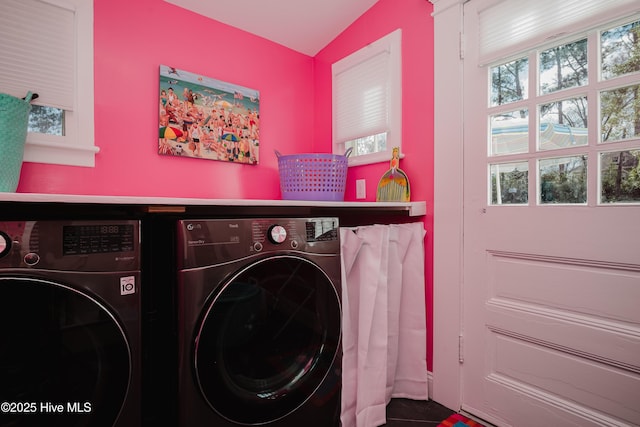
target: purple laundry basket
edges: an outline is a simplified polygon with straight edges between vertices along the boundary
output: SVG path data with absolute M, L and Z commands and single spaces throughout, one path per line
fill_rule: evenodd
M 282 199 L 287 200 L 332 201 L 344 201 L 348 163 L 348 157 L 352 151 L 350 147 L 344 155 L 324 154 L 311 154 L 281 155 L 276 149 L 275 153 L 278 158 L 278 162 Z

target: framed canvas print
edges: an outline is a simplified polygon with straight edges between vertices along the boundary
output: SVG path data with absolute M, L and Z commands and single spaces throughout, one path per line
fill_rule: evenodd
M 159 83 L 159 132 L 158 153 L 162 155 L 189 157 L 255 165 L 259 160 L 259 91 L 203 76 L 161 64 Z

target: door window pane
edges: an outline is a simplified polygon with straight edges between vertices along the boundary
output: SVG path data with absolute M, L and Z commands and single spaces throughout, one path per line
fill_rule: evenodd
M 565 204 L 586 203 L 587 199 L 587 155 L 578 156 L 544 159 L 539 160 L 540 192 L 540 204 Z
M 600 97 L 601 137 L 603 142 L 607 142 L 631 139 L 636 138 L 640 136 L 640 84 L 601 92 Z
M 620 151 L 600 153 L 600 173 L 601 203 L 611 203 L 640 202 L 640 150 L 633 150 L 629 151 Z
M 540 118 L 539 149 L 544 150 L 555 149 L 586 145 L 588 144 L 587 120 L 587 96 L 562 100 L 540 106 Z
M 531 174 L 531 191 L 535 191 L 537 204 L 567 204 L 587 206 L 588 200 L 598 204 L 627 203 L 640 204 L 638 154 L 640 150 L 640 20 L 637 14 L 626 20 L 587 30 L 576 38 L 559 39 L 538 49 L 522 52 L 519 59 L 487 66 L 488 110 L 488 176 L 489 203 L 497 205 L 527 203 L 526 184 L 522 189 L 514 184 L 529 162 L 535 173 Z M 587 182 L 587 159 L 590 155 L 592 160 L 591 185 Z M 606 153 L 603 144 L 607 144 Z
M 588 83 L 587 60 L 587 39 L 583 39 L 578 41 L 558 46 L 541 52 L 539 57 L 540 65 L 540 73 L 539 77 L 541 94 L 547 94 L 560 90 L 575 87 L 583 86 Z
M 640 71 L 640 20 L 624 25 L 605 31 L 601 35 L 601 50 L 602 78 L 606 79 Z
M 528 162 L 524 162 L 495 164 L 490 165 L 491 193 L 491 205 L 512 204 L 528 204 L 528 184 L 529 180 L 528 173 Z
M 528 59 L 522 58 L 508 63 L 492 67 L 490 71 L 491 77 L 491 105 L 496 106 L 522 100 L 528 98 Z
M 495 115 L 490 117 L 491 134 L 490 155 L 500 155 L 522 153 L 528 152 L 528 143 L 529 139 L 528 124 L 528 109 L 519 110 Z

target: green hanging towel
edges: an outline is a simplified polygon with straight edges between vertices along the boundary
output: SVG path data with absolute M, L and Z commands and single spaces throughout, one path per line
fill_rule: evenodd
M 25 142 L 27 134 L 29 113 L 31 109 L 30 101 L 34 95 L 29 91 L 27 95 L 24 99 L 17 98 L 7 94 L 0 93 L 0 192 L 15 192 L 17 188 L 23 160 Z

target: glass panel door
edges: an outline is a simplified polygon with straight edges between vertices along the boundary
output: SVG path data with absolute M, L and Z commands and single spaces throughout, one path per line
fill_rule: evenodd
M 112 426 L 118 417 L 126 397 L 130 381 L 131 363 L 129 348 L 123 331 L 109 312 L 95 300 L 77 291 L 55 283 L 35 279 L 0 277 L 0 396 L 0 401 L 24 406 L 5 409 L 0 415 L 0 425 L 66 425 Z
M 295 410 L 307 400 L 321 384 L 330 369 L 339 348 L 341 311 L 338 296 L 328 277 L 310 261 L 294 256 L 279 256 L 265 259 L 249 266 L 230 279 L 210 301 L 195 340 L 195 373 L 202 392 L 212 408 L 225 418 L 245 424 L 261 424 L 280 418 Z

